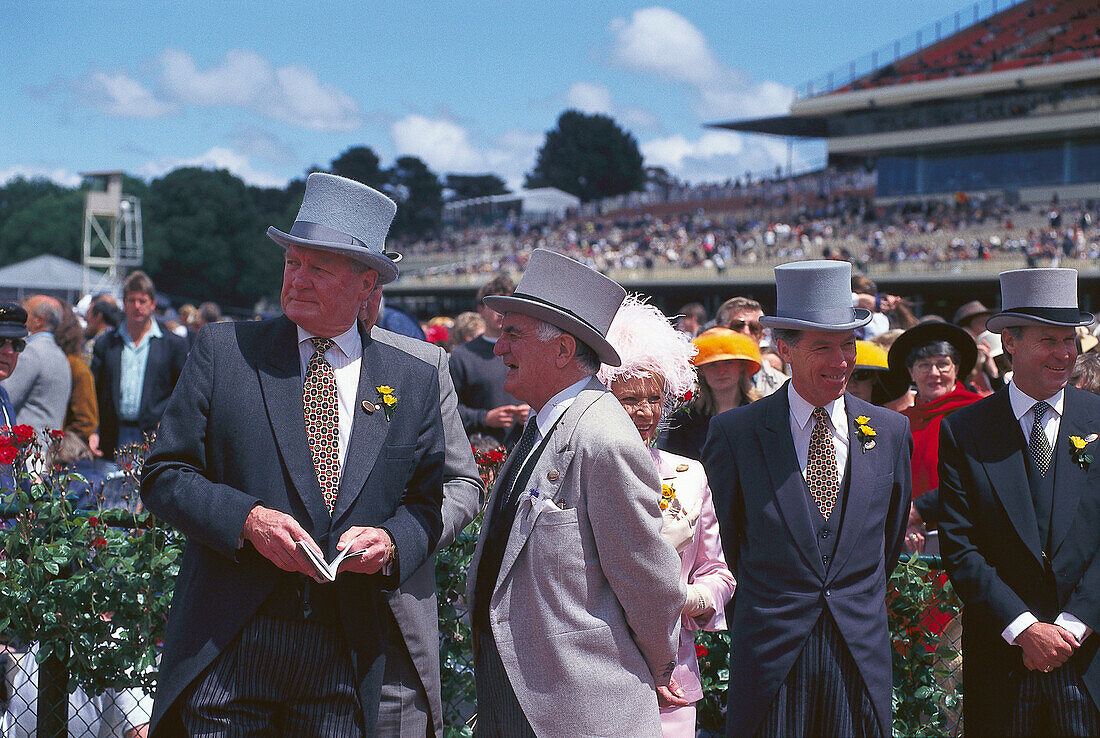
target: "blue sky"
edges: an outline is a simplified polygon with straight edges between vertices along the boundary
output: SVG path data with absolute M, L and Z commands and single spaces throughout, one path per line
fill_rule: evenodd
M 704 123 L 785 112 L 795 86 L 966 7 L 961 0 L 848 3 L 825 0 L 735 0 L 654 4 L 616 1 L 499 3 L 335 1 L 207 2 L 11 0 L 5 3 L 5 62 L 0 67 L 0 122 L 0 183 L 16 175 L 43 176 L 75 185 L 78 172 L 120 168 L 149 179 L 185 163 L 226 168 L 253 184 L 278 187 L 316 165 L 324 166 L 351 145 L 370 145 L 387 165 L 399 154 L 419 155 L 439 174 L 495 172 L 515 186 L 532 166 L 536 150 L 562 110 L 572 107 L 611 115 L 637 137 L 646 160 L 690 181 L 715 181 L 785 165 L 788 147 L 778 139 L 707 130 Z M 794 152 L 795 167 L 820 164 L 824 151 L 819 145 L 799 145 Z

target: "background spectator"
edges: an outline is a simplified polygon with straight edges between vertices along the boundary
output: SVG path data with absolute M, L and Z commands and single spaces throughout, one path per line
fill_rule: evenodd
M 16 412 L 16 422 L 32 426 L 39 434 L 46 429 L 61 429 L 64 424 L 72 387 L 72 377 L 68 360 L 53 336 L 61 324 L 63 313 L 61 305 L 55 298 L 36 294 L 25 301 L 24 306 L 27 312 L 27 328 L 29 332 L 25 349 L 14 371 L 3 383 Z

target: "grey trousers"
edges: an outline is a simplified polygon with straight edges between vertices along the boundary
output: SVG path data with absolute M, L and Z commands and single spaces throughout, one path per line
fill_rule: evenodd
M 1100 736 L 1100 716 L 1095 705 L 1085 689 L 1074 666 L 1067 664 L 1048 673 L 1028 671 L 1020 685 L 1018 701 L 1011 707 L 1012 711 L 1007 732 L 1008 736 Z
M 392 612 L 388 612 L 389 625 L 386 645 L 384 678 L 375 733 L 378 738 L 435 738 L 435 732 L 425 687 L 413 661 Z
M 182 695 L 181 715 L 187 735 L 205 738 L 251 738 L 284 736 L 288 738 L 362 738 L 362 715 L 349 649 L 338 627 L 301 620 L 288 620 L 256 614 L 233 641 Z
M 476 738 L 535 738 L 535 734 L 526 717 L 510 683 L 492 635 L 478 630 L 474 632 L 475 650 L 475 682 L 478 710 L 475 732 Z

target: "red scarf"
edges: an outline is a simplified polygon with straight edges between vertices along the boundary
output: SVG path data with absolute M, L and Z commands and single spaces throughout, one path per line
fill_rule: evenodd
M 962 384 L 957 382 L 953 390 L 947 394 L 933 401 L 906 409 L 903 413 L 910 421 L 914 445 L 912 459 L 912 497 L 916 498 L 938 487 L 938 446 L 940 426 L 943 419 L 955 411 L 979 400 L 981 396 L 965 389 Z

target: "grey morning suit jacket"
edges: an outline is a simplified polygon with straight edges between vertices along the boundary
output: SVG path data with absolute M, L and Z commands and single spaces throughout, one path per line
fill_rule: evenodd
M 446 548 L 478 514 L 484 490 L 472 453 L 471 447 L 457 411 L 457 398 L 449 371 L 447 353 L 437 346 L 375 327 L 371 331 L 371 337 L 379 342 L 394 346 L 435 367 L 438 373 L 445 448 L 442 516 L 443 528 L 436 551 Z M 398 588 L 387 596 L 387 600 L 422 684 L 406 686 L 425 691 L 431 714 L 428 721 L 437 736 L 443 735 L 437 598 L 434 560 L 432 556 Z
M 666 685 L 675 666 L 679 617 L 685 598 L 678 555 L 661 536 L 660 483 L 656 468 L 637 431 L 617 399 L 594 377 L 564 414 L 535 465 L 521 498 L 489 606 L 490 625 L 505 671 L 532 728 L 538 736 L 580 738 L 591 736 L 637 738 L 662 735 L 654 684 Z M 491 520 L 486 519 L 469 569 L 468 596 L 473 612 L 477 572 Z M 497 479 L 505 479 L 516 458 L 509 458 Z M 489 517 L 501 488 L 498 483 L 487 507 Z

